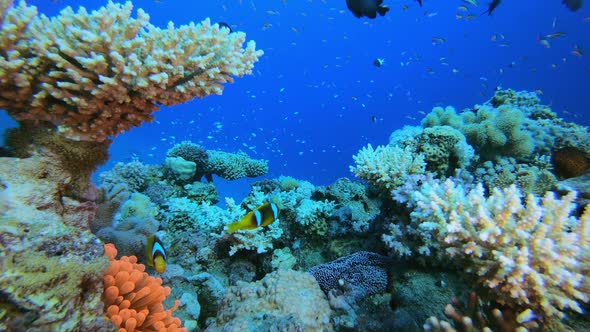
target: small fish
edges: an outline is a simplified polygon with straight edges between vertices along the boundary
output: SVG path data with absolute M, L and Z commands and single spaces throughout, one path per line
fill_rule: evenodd
M 385 60 L 382 58 L 378 58 L 374 60 L 373 64 L 374 66 L 379 68 L 380 67 L 384 64 Z
M 220 29 L 221 28 L 227 28 L 231 34 L 233 31 L 229 24 L 225 22 L 217 22 L 217 23 Z
M 564 36 L 567 34 L 563 32 L 554 32 L 556 33 L 547 34 L 545 37 L 549 39 L 552 39 Z
M 419 4 L 420 7 L 422 7 L 422 0 L 416 0 Z
M 147 249 L 147 265 L 152 267 L 160 274 L 166 271 L 166 253 L 163 245 L 156 235 L 153 235 L 148 238 L 146 249 Z
M 538 42 L 546 48 L 550 48 L 551 46 L 548 40 L 544 39 L 546 38 L 539 37 L 537 40 Z
M 562 2 L 568 9 L 572 11 L 576 11 L 580 9 L 582 5 L 582 0 L 563 0 Z
M 249 212 L 239 221 L 233 223 L 226 226 L 227 231 L 231 233 L 240 230 L 252 230 L 256 229 L 260 227 L 265 227 L 273 223 L 278 218 L 279 214 L 279 208 L 277 204 L 270 202 L 264 204 Z
M 403 11 L 407 11 L 409 8 L 409 6 L 405 5 L 403 5 L 402 8 Z
M 477 0 L 464 0 L 462 1 L 473 6 L 478 6 L 478 4 Z
M 500 4 L 501 0 L 491 0 L 493 1 L 488 4 L 488 9 L 481 14 L 481 15 L 488 14 L 488 16 L 491 16 L 493 12 L 497 7 Z
M 372 115 L 371 118 L 372 122 L 375 123 L 377 122 L 377 117 L 374 115 Z
M 349 10 L 353 13 L 355 17 L 359 18 L 365 16 L 372 19 L 376 18 L 378 12 L 380 16 L 384 16 L 390 9 L 390 8 L 382 4 L 384 0 L 347 0 L 346 2 Z
M 574 44 L 574 50 L 573 48 L 572 53 L 573 55 L 581 57 L 584 54 L 580 46 L 576 44 L 575 46 Z
M 433 45 L 442 44 L 446 41 L 445 38 L 441 37 L 434 36 L 436 37 L 432 37 L 432 43 Z
M 467 6 L 463 5 L 459 5 L 461 6 L 458 6 L 458 10 L 461 11 L 466 11 L 468 10 Z

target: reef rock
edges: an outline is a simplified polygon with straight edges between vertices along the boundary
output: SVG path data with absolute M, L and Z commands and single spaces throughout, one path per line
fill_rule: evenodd
M 215 322 L 206 329 L 211 332 L 218 331 L 333 331 L 333 327 L 330 321 L 331 311 L 328 301 L 313 276 L 308 273 L 289 270 L 279 270 L 265 276 L 261 281 L 248 283 L 240 282 L 235 286 L 229 288 L 222 303 Z
M 38 152 L 29 158 L 0 158 L 0 253 L 0 331 L 112 331 L 112 326 L 104 318 L 102 299 L 102 274 L 109 262 L 103 255 L 103 246 L 89 230 L 89 222 L 94 216 L 96 204 L 90 200 L 74 199 L 63 194 L 74 177 L 60 165 L 55 156 L 45 152 Z M 91 200 L 92 195 L 81 195 Z

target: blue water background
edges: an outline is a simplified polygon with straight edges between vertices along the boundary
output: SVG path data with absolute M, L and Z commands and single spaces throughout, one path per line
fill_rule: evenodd
M 503 1 L 492 16 L 480 15 L 486 8 L 486 2 L 471 8 L 468 13 L 458 10 L 463 1 L 424 1 L 423 9 L 414 1 L 384 1 L 392 9 L 385 17 L 357 19 L 348 11 L 344 0 L 276 0 L 254 1 L 245 0 L 199 1 L 162 0 L 158 1 L 135 1 L 135 8 L 143 8 L 150 16 L 153 24 L 164 28 L 170 20 L 179 25 L 206 18 L 229 23 L 234 30 L 244 31 L 266 53 L 255 66 L 253 75 L 236 79 L 234 84 L 227 84 L 222 96 L 213 96 L 172 107 L 163 107 L 155 115 L 156 120 L 117 137 L 110 150 L 112 159 L 99 170 L 110 169 L 115 162 L 136 158 L 148 164 L 162 164 L 167 149 L 184 140 L 190 140 L 209 149 L 218 149 L 230 152 L 245 151 L 253 157 L 269 160 L 269 179 L 285 174 L 325 186 L 340 177 L 351 177 L 352 155 L 369 142 L 374 146 L 386 143 L 391 132 L 405 125 L 418 125 L 421 118 L 435 106 L 453 105 L 460 110 L 488 100 L 496 87 L 542 91 L 541 100 L 566 120 L 590 125 L 588 96 L 590 91 L 590 20 L 590 3 L 574 14 L 566 9 L 559 0 L 537 0 Z M 35 0 L 28 3 L 38 6 L 42 13 L 53 15 L 67 5 L 96 9 L 107 1 L 57 1 Z M 220 195 L 239 198 L 248 191 L 251 180 L 231 181 L 215 179 Z M 547 48 L 538 42 L 538 37 L 564 31 L 565 36 L 549 40 L 551 47 Z M 581 57 L 571 54 L 575 44 L 589 52 Z M 3 128 L 13 124 L 3 112 L 0 121 Z M 469 12 L 477 16 L 471 20 L 457 19 L 456 14 L 466 16 Z M 383 58 L 386 62 L 379 68 L 373 65 L 375 58 Z M 433 37 L 444 37 L 444 43 L 433 43 Z

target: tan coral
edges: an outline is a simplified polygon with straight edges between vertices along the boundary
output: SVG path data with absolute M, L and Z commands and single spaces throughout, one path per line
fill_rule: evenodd
M 264 52 L 255 49 L 255 44 L 252 40 L 242 49 L 245 38 L 244 32 L 231 33 L 206 19 L 198 24 L 191 23 L 176 28 L 171 22 L 166 29 L 161 29 L 149 23 L 149 16 L 141 9 L 137 10 L 137 18 L 131 17 L 132 5 L 129 1 L 123 5 L 110 2 L 104 7 L 89 13 L 82 6 L 76 13 L 69 7 L 53 18 L 36 15 L 36 9 L 21 3 L 18 7 L 3 7 L 0 41 L 6 56 L 0 59 L 0 75 L 2 83 L 0 94 L 0 108 L 7 109 L 10 115 L 19 121 L 46 121 L 55 125 L 64 136 L 75 139 L 101 141 L 153 119 L 152 114 L 161 105 L 174 105 L 213 94 L 221 94 L 224 83 L 233 81 L 232 76 L 250 75 L 253 65 Z

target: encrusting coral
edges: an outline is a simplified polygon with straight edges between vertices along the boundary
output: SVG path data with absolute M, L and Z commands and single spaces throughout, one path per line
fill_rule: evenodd
M 255 49 L 255 43 L 251 40 L 243 50 L 244 32 L 231 32 L 206 19 L 198 24 L 191 23 L 176 28 L 171 21 L 164 30 L 149 23 L 149 15 L 139 8 L 136 18 L 131 17 L 132 5 L 130 1 L 123 5 L 110 2 L 104 7 L 89 13 L 82 7 L 75 13 L 69 6 L 53 19 L 37 13 L 36 8 L 21 1 L 18 6 L 12 6 L 12 1 L 4 1 L 0 18 L 0 44 L 2 51 L 0 57 L 0 107 L 18 121 L 44 121 L 54 125 L 62 135 L 75 140 L 101 141 L 153 119 L 151 114 L 161 105 L 169 106 L 210 95 L 222 93 L 222 84 L 233 81 L 232 76 L 250 75 L 253 65 L 264 52 Z
M 106 308 L 106 316 L 113 324 L 119 328 L 119 332 L 148 331 L 186 331 L 181 325 L 180 319 L 173 317 L 172 313 L 179 305 L 178 299 L 172 309 L 164 310 L 162 303 L 170 293 L 170 287 L 162 287 L 162 280 L 148 275 L 143 264 L 138 264 L 136 256 L 124 256 L 117 260 L 115 258 L 117 251 L 114 245 L 107 243 L 104 247 L 111 264 L 104 272 L 104 286 L 103 301 Z

